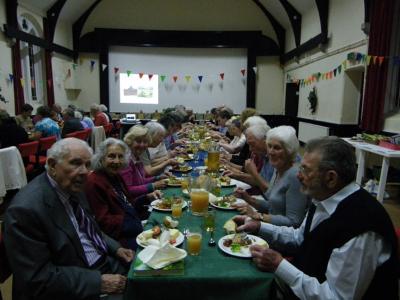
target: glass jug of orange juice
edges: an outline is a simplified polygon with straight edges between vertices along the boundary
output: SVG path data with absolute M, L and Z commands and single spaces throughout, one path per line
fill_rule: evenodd
M 209 198 L 210 178 L 204 174 L 199 176 L 191 179 L 190 186 L 190 190 L 191 206 L 192 214 L 196 216 L 203 216 L 207 212 L 209 203 Z

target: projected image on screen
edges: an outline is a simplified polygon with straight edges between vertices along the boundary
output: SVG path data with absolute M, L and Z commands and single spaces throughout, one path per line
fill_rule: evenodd
M 143 104 L 158 104 L 158 75 L 153 75 L 151 79 L 147 76 L 143 76 L 140 78 L 139 74 L 130 74 L 129 77 L 127 73 L 120 73 L 119 77 L 120 87 L 120 103 Z

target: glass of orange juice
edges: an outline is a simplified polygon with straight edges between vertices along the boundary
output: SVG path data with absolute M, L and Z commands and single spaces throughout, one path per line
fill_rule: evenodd
M 189 186 L 189 177 L 186 175 L 182 175 L 181 180 L 181 187 L 182 191 L 187 190 L 188 190 Z
M 202 232 L 200 228 L 201 227 L 190 227 L 189 230 L 187 237 L 187 250 L 190 256 L 191 255 L 196 256 L 200 254 L 202 238 Z
M 171 207 L 172 217 L 176 218 L 180 218 L 182 214 L 182 201 L 174 201 L 173 203 L 172 201 Z
M 207 212 L 209 203 L 209 193 L 207 190 L 201 189 L 191 189 L 190 196 L 191 200 L 191 204 L 192 214 L 196 216 L 202 216 Z

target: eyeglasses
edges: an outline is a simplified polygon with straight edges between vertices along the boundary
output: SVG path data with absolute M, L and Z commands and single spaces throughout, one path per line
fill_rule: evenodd
M 311 172 L 312 170 L 307 168 L 303 166 L 299 166 L 299 173 L 301 173 L 303 175 L 308 176 Z

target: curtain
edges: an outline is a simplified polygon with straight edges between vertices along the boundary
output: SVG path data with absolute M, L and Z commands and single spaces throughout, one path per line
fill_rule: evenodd
M 362 129 L 374 132 L 378 132 L 382 130 L 384 118 L 384 113 L 386 86 L 388 71 L 388 60 L 386 58 L 381 66 L 379 63 L 371 63 L 367 70 L 365 93 L 363 104 L 361 127 Z M 376 56 L 389 56 L 394 9 L 396 0 L 372 0 L 370 8 L 370 29 L 368 54 Z
M 45 50 L 45 60 L 46 78 L 47 98 L 47 105 L 51 107 L 55 103 L 54 92 L 53 78 L 52 69 L 52 60 L 51 53 L 49 50 Z
M 12 61 L 13 65 L 14 83 L 13 81 L 14 89 L 15 109 L 15 113 L 16 115 L 21 113 L 22 109 L 22 105 L 24 104 L 24 93 L 21 80 L 23 78 L 22 73 L 21 66 L 20 45 L 20 43 L 18 39 L 12 47 Z

